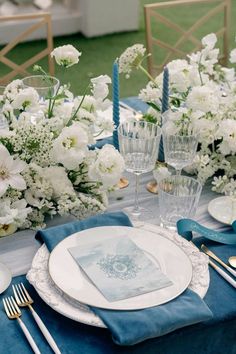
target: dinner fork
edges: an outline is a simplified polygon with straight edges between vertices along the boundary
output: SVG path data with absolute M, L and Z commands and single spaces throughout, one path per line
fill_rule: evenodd
M 18 322 L 28 341 L 31 347 L 35 354 L 41 354 L 40 350 L 39 349 L 31 335 L 27 328 L 23 322 L 20 318 L 21 314 L 21 312 L 15 301 L 13 297 L 12 296 L 10 297 L 3 298 L 3 303 L 5 310 L 6 313 L 9 319 L 16 319 Z
M 41 319 L 31 305 L 33 304 L 33 300 L 26 289 L 23 283 L 19 283 L 21 284 L 12 285 L 13 291 L 16 301 L 18 305 L 24 307 L 24 306 L 28 306 L 36 322 L 47 341 L 52 349 L 56 354 L 61 354 L 61 352 L 58 347 L 50 333 Z

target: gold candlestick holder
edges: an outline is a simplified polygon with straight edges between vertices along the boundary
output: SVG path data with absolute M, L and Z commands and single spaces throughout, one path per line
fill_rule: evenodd
M 154 178 L 153 180 L 147 183 L 146 188 L 149 192 L 154 194 L 158 194 L 158 184 L 156 180 Z M 158 160 L 156 165 L 164 167 L 167 167 L 167 163 L 163 162 L 160 162 Z
M 123 189 L 127 187 L 128 187 L 129 183 L 129 180 L 126 178 L 125 177 L 121 177 L 118 183 L 118 187 L 119 189 Z

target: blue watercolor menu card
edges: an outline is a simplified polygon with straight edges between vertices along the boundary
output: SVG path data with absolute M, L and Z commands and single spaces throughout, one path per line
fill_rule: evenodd
M 121 300 L 170 286 L 172 283 L 165 274 L 162 273 L 158 264 L 154 263 L 133 241 L 126 236 L 120 236 L 104 240 L 100 242 L 97 241 L 67 249 L 78 264 L 97 288 L 109 302 Z

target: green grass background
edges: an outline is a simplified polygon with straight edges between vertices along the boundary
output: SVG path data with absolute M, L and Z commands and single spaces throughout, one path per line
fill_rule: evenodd
M 141 43 L 146 44 L 145 39 L 145 29 L 143 5 L 147 3 L 154 3 L 157 1 L 151 0 L 140 0 L 140 23 L 138 31 L 119 33 L 93 38 L 85 38 L 83 35 L 79 34 L 54 38 L 54 47 L 66 44 L 72 44 L 83 53 L 78 64 L 64 71 L 61 67 L 56 66 L 56 76 L 64 83 L 70 82 L 72 90 L 75 94 L 82 94 L 88 84 L 90 78 L 103 74 L 107 74 L 111 76 L 113 62 L 127 47 L 137 43 Z M 197 13 L 201 14 L 206 12 L 207 6 L 198 7 L 198 9 L 191 5 L 186 9 L 186 13 L 174 11 L 169 9 L 162 12 L 166 16 L 187 28 L 194 23 L 194 19 Z M 137 95 L 140 89 L 145 85 L 147 80 L 142 73 L 137 71 L 129 80 L 121 77 L 120 84 L 120 93 L 121 97 L 133 96 Z M 46 44 L 41 40 L 39 41 L 28 42 L 18 45 L 8 56 L 17 63 L 21 63 L 38 51 Z M 197 31 L 196 36 L 200 38 L 207 33 L 214 32 L 222 18 L 222 13 L 212 21 L 208 22 Z M 231 25 L 230 48 L 236 47 L 235 39 L 236 27 L 234 20 L 236 17 L 236 0 L 232 0 Z M 177 37 L 176 32 L 163 27 L 156 28 L 159 32 L 162 40 L 167 40 L 174 43 Z M 7 72 L 7 68 L 0 62 L 0 76 Z M 39 63 L 46 68 L 47 64 L 46 60 L 43 60 Z M 164 55 L 161 51 L 156 54 L 160 57 Z

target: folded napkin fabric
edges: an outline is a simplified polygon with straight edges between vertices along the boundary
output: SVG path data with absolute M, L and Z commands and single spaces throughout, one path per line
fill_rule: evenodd
M 147 339 L 157 337 L 166 334 L 179 328 L 194 324 L 211 318 L 212 314 L 210 310 L 201 298 L 195 293 L 188 288 L 186 291 L 175 299 L 165 304 L 141 310 L 127 311 L 116 311 L 91 307 L 95 314 L 99 316 L 110 330 L 115 343 L 121 345 L 132 345 L 143 341 Z M 50 252 L 63 239 L 76 232 L 95 227 L 102 226 L 132 226 L 131 222 L 125 214 L 121 212 L 107 213 L 91 217 L 82 221 L 78 221 L 38 231 L 35 237 L 43 242 L 44 241 Z
M 81 221 L 76 221 L 61 225 L 42 230 L 38 231 L 36 234 L 36 239 L 40 240 L 45 243 L 49 251 L 51 252 L 57 244 L 67 237 L 75 233 L 83 230 L 101 226 L 133 226 L 129 219 L 127 215 L 121 212 L 115 212 L 113 213 L 106 213 L 97 215 Z
M 201 298 L 194 292 L 188 289 L 185 292 L 175 299 L 165 304 L 141 310 L 129 311 L 116 311 L 97 308 L 91 308 L 103 321 L 110 330 L 112 334 L 115 343 L 121 345 L 133 345 L 148 339 L 164 335 L 177 329 L 213 318 L 210 310 Z

